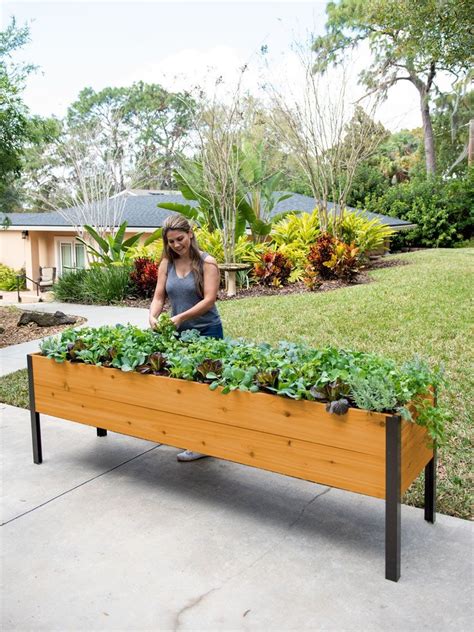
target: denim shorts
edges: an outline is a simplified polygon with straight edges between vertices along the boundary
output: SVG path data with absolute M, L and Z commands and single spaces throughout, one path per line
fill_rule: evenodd
M 205 336 L 220 339 L 224 338 L 223 328 L 222 323 L 217 323 L 219 324 L 209 325 L 204 329 L 199 332 L 201 336 Z

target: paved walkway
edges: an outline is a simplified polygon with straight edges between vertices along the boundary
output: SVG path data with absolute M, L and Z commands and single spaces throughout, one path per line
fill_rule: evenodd
M 177 463 L 175 449 L 113 433 L 100 439 L 93 428 L 42 415 L 44 463 L 32 464 L 28 411 L 0 404 L 2 432 L 2 630 L 45 630 L 134 630 L 277 631 L 281 630 L 382 631 L 466 631 L 472 628 L 472 562 L 473 524 L 439 514 L 435 526 L 424 522 L 423 510 L 402 506 L 402 576 L 398 584 L 384 580 L 384 502 L 379 500 L 211 458 L 191 463 Z M 85 315 L 91 324 L 130 322 L 146 325 L 146 310 L 49 305 L 39 307 Z

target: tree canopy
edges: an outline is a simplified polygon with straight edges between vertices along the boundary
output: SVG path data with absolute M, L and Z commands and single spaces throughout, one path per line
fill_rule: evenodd
M 28 111 L 22 99 L 21 95 L 26 78 L 34 69 L 34 65 L 13 63 L 12 54 L 30 40 L 28 26 L 18 27 L 13 17 L 6 29 L 0 33 L 0 197 L 3 206 L 7 211 L 14 202 L 14 195 L 11 189 L 14 181 L 21 174 L 22 160 L 25 144 L 29 138 Z
M 384 96 L 391 87 L 400 81 L 410 81 L 419 92 L 425 142 L 426 168 L 428 173 L 435 173 L 435 151 L 429 103 L 437 75 L 442 72 L 451 74 L 455 80 L 468 73 L 473 61 L 474 37 L 472 26 L 472 3 L 468 0 L 420 0 L 416 2 L 409 0 L 341 0 L 327 4 L 326 34 L 316 38 L 313 45 L 317 58 L 315 70 L 324 72 L 329 65 L 339 63 L 347 50 L 355 47 L 362 41 L 368 42 L 372 56 L 372 64 L 361 73 L 361 80 L 370 92 L 377 92 Z

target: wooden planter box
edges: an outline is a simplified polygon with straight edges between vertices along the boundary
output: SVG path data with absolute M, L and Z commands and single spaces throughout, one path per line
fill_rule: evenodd
M 397 582 L 400 575 L 400 496 L 425 468 L 425 520 L 435 521 L 435 451 L 429 445 L 426 430 L 397 416 L 351 409 L 344 417 L 326 413 L 324 404 L 308 401 L 298 401 L 262 393 L 233 392 L 226 395 L 210 390 L 208 385 L 165 377 L 123 372 L 119 370 L 69 362 L 59 363 L 38 354 L 28 355 L 30 398 L 34 462 L 42 463 L 42 455 L 39 413 L 42 413 L 96 427 L 99 436 L 105 436 L 107 430 L 177 447 L 199 451 L 215 457 L 386 500 L 386 578 Z

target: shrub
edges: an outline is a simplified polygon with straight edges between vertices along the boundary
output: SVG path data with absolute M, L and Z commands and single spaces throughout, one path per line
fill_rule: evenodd
M 365 203 L 366 210 L 396 217 L 418 225 L 415 229 L 397 235 L 393 240 L 393 247 L 406 245 L 432 247 L 449 247 L 471 237 L 474 224 L 474 168 L 471 168 L 465 178 L 446 182 L 439 178 L 418 179 L 391 187 L 381 196 L 367 196 Z
M 336 240 L 330 233 L 327 232 L 320 235 L 313 246 L 312 246 L 308 255 L 308 268 L 309 268 L 323 279 L 328 279 L 334 276 L 333 272 L 327 266 L 323 265 L 330 260 L 333 254 Z
M 322 280 L 335 278 L 350 281 L 354 279 L 360 270 L 360 250 L 353 244 L 348 244 L 334 237 L 329 233 L 323 233 L 317 240 L 310 250 L 308 257 L 308 264 L 305 271 L 304 280 L 305 284 L 311 289 L 315 289 L 321 284 Z
M 201 227 L 195 230 L 196 239 L 200 249 L 214 257 L 219 264 L 224 262 L 223 234 L 221 229 L 216 229 L 212 231 L 205 227 Z M 236 263 L 255 263 L 259 261 L 265 248 L 264 244 L 257 244 L 250 240 L 246 235 L 241 235 L 238 239 L 235 245 L 234 255 Z
M 84 302 L 84 296 L 83 285 L 85 277 L 89 271 L 86 270 L 78 270 L 65 273 L 60 277 L 54 285 L 53 290 L 55 299 L 62 302 L 68 302 L 79 303 Z
M 303 246 L 309 247 L 317 238 L 320 232 L 318 210 L 316 209 L 311 213 L 291 214 L 274 225 L 271 235 L 271 241 L 278 246 L 285 244 L 292 244 L 297 243 Z
M 127 255 L 126 260 L 132 263 L 135 259 L 142 258 L 146 258 L 156 262 L 160 260 L 162 255 L 163 247 L 162 239 L 159 239 L 146 246 L 142 244 L 138 244 L 133 246 L 127 250 Z
M 211 231 L 206 227 L 201 227 L 194 231 L 199 248 L 203 251 L 214 257 L 218 263 L 224 263 L 224 255 L 222 231 L 218 229 Z
M 356 277 L 360 270 L 359 257 L 359 249 L 353 244 L 347 244 L 340 240 L 336 239 L 331 257 L 328 261 L 323 263 L 323 266 L 327 267 L 333 274 L 336 278 L 348 281 L 352 280 Z
M 96 265 L 92 269 L 72 271 L 65 274 L 58 280 L 53 289 L 56 299 L 65 302 L 73 302 L 89 304 L 107 304 L 124 300 L 129 290 L 130 267 L 126 265 L 117 265 L 108 267 Z
M 87 271 L 83 281 L 83 288 L 84 298 L 86 302 L 96 304 L 108 304 L 121 301 L 126 297 L 130 289 L 130 265 L 116 265 L 114 266 L 96 266 Z
M 0 290 L 7 291 L 15 291 L 17 288 L 17 276 L 23 274 L 24 272 L 23 270 L 17 271 L 3 264 L 0 264 Z M 26 289 L 25 280 L 24 278 L 20 280 L 20 289 Z
M 148 298 L 152 296 L 156 286 L 158 275 L 158 264 L 150 259 L 148 258 L 141 257 L 133 260 L 133 268 L 130 274 L 131 283 L 139 297 Z
M 290 262 L 287 257 L 278 251 L 269 250 L 262 254 L 260 262 L 255 264 L 253 270 L 253 275 L 257 282 L 263 285 L 278 287 L 287 284 L 292 270 Z
M 289 260 L 292 270 L 288 280 L 290 284 L 302 280 L 304 276 L 304 272 L 307 265 L 307 262 L 309 250 L 309 246 L 297 241 L 287 244 L 283 244 L 278 247 L 278 251 L 282 254 Z
M 394 231 L 375 218 L 371 220 L 357 213 L 351 212 L 345 212 L 341 222 L 337 224 L 338 238 L 347 244 L 355 244 L 359 250 L 359 256 L 365 255 L 371 252 L 387 248 L 386 243 L 390 237 L 394 236 Z M 335 236 L 336 225 L 336 221 L 331 217 L 328 230 L 331 234 Z

